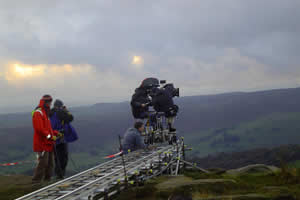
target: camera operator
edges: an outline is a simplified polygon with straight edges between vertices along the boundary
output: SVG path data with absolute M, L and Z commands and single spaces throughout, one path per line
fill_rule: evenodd
M 147 113 L 149 110 L 149 106 L 151 101 L 149 97 L 146 89 L 142 87 L 138 87 L 140 88 L 136 88 L 135 92 L 132 97 L 131 103 L 132 113 L 135 119 L 135 121 L 143 120 L 143 119 L 147 118 L 148 114 Z
M 169 89 L 162 88 L 153 88 L 151 94 L 150 94 L 152 98 L 152 104 L 156 112 L 164 112 L 167 119 L 168 124 L 170 133 L 171 132 L 175 132 L 176 130 L 173 126 L 175 118 L 177 114 L 178 110 L 178 106 L 174 104 L 173 100 L 173 96 Z
M 76 132 L 75 129 L 70 128 L 70 124 L 73 120 L 74 118 L 72 114 L 66 108 L 61 100 L 57 99 L 54 103 L 54 108 L 50 110 L 50 115 L 51 125 L 53 129 L 54 130 L 58 130 L 64 133 L 60 135 L 60 139 L 57 139 L 56 142 L 54 150 L 55 152 L 55 170 L 56 178 L 59 179 L 63 179 L 66 173 L 66 170 L 68 162 L 69 155 L 68 150 L 68 143 L 77 140 L 78 137 Z

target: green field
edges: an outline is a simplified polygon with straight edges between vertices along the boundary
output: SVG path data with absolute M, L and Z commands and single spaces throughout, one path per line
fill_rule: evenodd
M 193 147 L 193 151 L 192 155 L 203 156 L 219 152 L 243 151 L 250 149 L 266 147 L 268 148 L 288 144 L 300 144 L 300 113 L 275 113 L 273 114 L 250 122 L 239 124 L 238 126 L 221 129 L 214 129 L 193 134 L 189 134 L 185 137 L 186 143 L 191 145 Z

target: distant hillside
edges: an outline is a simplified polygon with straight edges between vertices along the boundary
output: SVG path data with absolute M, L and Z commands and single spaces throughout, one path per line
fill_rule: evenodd
M 254 120 L 260 117 L 268 115 L 272 113 L 300 112 L 300 88 L 293 89 L 283 89 L 266 91 L 245 93 L 233 93 L 216 95 L 198 96 L 181 98 L 177 99 L 177 103 L 181 108 L 181 112 L 177 123 L 181 130 L 185 132 L 196 132 L 198 131 L 216 128 L 230 128 L 240 123 Z
M 233 127 L 227 128 L 212 129 L 203 131 L 186 138 L 186 143 L 190 144 L 193 148 L 192 155 L 204 156 L 208 154 L 221 152 L 242 151 L 255 148 L 266 147 L 273 147 L 288 144 L 300 144 L 300 113 L 289 112 L 291 113 L 275 113 L 261 117 L 260 117 L 253 121 L 245 122 Z
M 211 168 L 215 168 L 230 169 L 238 168 L 253 164 L 260 164 L 273 165 L 281 168 L 281 164 L 294 164 L 299 162 L 300 158 L 300 145 L 285 145 L 280 147 L 272 148 L 259 148 L 246 151 L 239 152 L 225 153 L 221 153 L 214 155 L 210 155 L 203 158 L 199 158 L 195 157 L 192 160 L 202 167 L 207 169 Z
M 299 133 L 298 112 L 300 113 L 300 88 L 293 89 L 285 89 L 245 93 L 241 92 L 216 95 L 195 96 L 176 98 L 175 100 L 181 109 L 176 124 L 180 135 L 185 136 L 187 142 L 195 146 L 195 152 L 204 156 L 210 153 L 225 151 L 240 151 L 246 148 L 257 147 L 266 145 L 271 146 L 293 143 L 300 143 L 300 137 L 295 133 Z M 118 147 L 117 135 L 123 135 L 126 129 L 133 125 L 133 119 L 131 113 L 129 102 L 124 102 L 120 103 L 101 103 L 90 106 L 70 108 L 76 119 L 73 124 L 79 133 L 80 140 L 70 146 L 75 159 L 92 158 L 89 162 L 85 162 L 86 165 L 92 165 L 103 159 L 102 155 L 116 151 Z M 32 131 L 31 112 L 25 113 L 0 115 L 0 163 L 34 158 L 32 150 Z M 263 122 L 271 116 L 275 116 L 277 122 L 272 124 L 272 119 L 265 123 Z M 255 125 L 246 132 L 243 127 L 254 123 Z M 225 138 L 225 143 L 219 138 Z M 267 140 L 261 140 L 267 138 Z

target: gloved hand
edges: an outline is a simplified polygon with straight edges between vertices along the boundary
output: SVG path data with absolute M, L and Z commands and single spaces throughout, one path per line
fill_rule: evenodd
M 65 135 L 64 134 L 60 132 L 56 135 L 60 138 L 61 138 Z
M 51 140 L 52 139 L 54 141 L 58 140 L 57 139 L 57 137 L 56 136 L 52 136 Z

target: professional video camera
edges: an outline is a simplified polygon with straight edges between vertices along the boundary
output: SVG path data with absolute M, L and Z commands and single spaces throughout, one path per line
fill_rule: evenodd
M 151 88 L 156 88 L 160 86 L 160 83 L 158 79 L 154 78 L 147 78 L 143 80 L 140 87 L 141 88 L 148 90 L 153 89 Z
M 180 96 L 180 92 L 179 88 L 175 88 L 173 83 L 166 83 L 166 80 L 161 80 L 160 83 L 161 84 L 163 85 L 162 88 L 168 91 L 172 96 L 173 97 L 177 97 L 175 96 L 179 97 Z
M 179 88 L 175 88 L 173 83 L 167 83 L 167 81 L 165 80 L 159 80 L 155 78 L 148 78 L 144 80 L 143 80 L 141 85 L 140 87 L 146 90 L 148 94 L 152 93 L 156 88 L 159 89 L 167 90 L 172 96 L 173 97 L 179 97 L 180 95 Z

